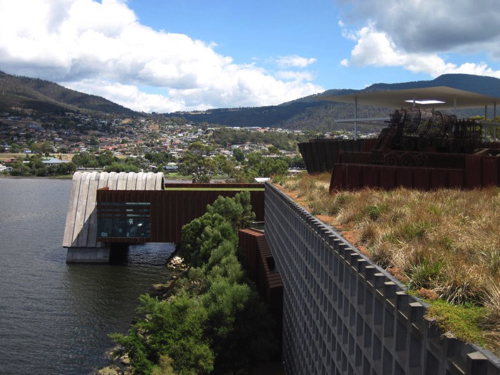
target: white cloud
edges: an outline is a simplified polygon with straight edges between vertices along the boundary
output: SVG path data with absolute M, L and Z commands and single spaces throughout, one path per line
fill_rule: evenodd
M 349 60 L 345 58 L 346 59 L 342 59 L 340 62 L 341 65 L 345 67 L 348 67 L 349 65 Z
M 314 58 L 305 58 L 300 56 L 294 55 L 291 55 L 287 56 L 283 56 L 279 57 L 276 61 L 276 63 L 279 67 L 286 68 L 291 67 L 304 68 L 311 64 L 315 63 L 317 60 Z
M 353 40 L 352 34 L 356 43 L 351 52 L 351 58 L 349 62 L 345 59 L 341 61 L 342 65 L 350 63 L 360 66 L 393 67 L 402 67 L 413 72 L 428 74 L 433 77 L 448 73 L 460 73 L 500 77 L 500 71 L 496 71 L 491 68 L 484 62 L 469 62 L 459 65 L 448 61 L 440 55 L 441 50 L 437 51 L 428 51 L 408 49 L 403 48 L 404 43 L 399 45 L 392 34 L 377 28 L 378 23 L 374 21 L 369 21 L 367 25 L 363 27 L 354 34 L 345 30 L 341 31 L 346 39 Z M 411 29 L 413 23 L 410 21 L 407 26 Z M 419 38 L 417 30 L 415 38 Z M 436 36 L 437 39 L 443 36 Z M 387 10 L 390 14 L 391 9 Z
M 344 21 L 348 19 L 350 24 L 360 24 L 372 23 L 377 30 L 391 36 L 394 43 L 400 48 L 408 52 L 415 53 L 425 52 L 430 53 L 437 53 L 445 51 L 457 51 L 461 52 L 483 50 L 497 55 L 500 51 L 499 39 L 500 35 L 500 28 L 495 26 L 500 23 L 500 9 L 496 0 L 442 0 L 430 1 L 414 0 L 396 1 L 376 0 L 336 0 L 344 14 Z
M 182 100 L 174 101 L 165 96 L 157 94 L 148 94 L 140 91 L 136 86 L 117 83 L 113 83 L 108 81 L 96 79 L 86 79 L 76 82 L 62 83 L 67 87 L 80 92 L 101 96 L 107 98 L 128 108 L 133 108 L 134 110 L 146 112 L 171 112 L 185 110 L 185 104 Z
M 157 31 L 141 24 L 125 0 L 50 0 L 0 0 L 0 69 L 13 74 L 33 76 L 62 83 L 69 87 L 102 96 L 132 109 L 150 111 L 166 111 L 201 108 L 268 105 L 280 103 L 322 91 L 321 87 L 308 82 L 304 75 L 285 78 L 275 77 L 253 64 L 242 65 L 234 63 L 231 57 L 221 55 L 214 50 L 216 44 L 192 39 L 186 35 Z M 278 61 L 293 67 L 304 67 L 317 61 L 297 56 L 288 56 Z M 163 88 L 166 95 L 149 94 L 138 89 L 137 85 Z
M 283 70 L 277 72 L 276 75 L 277 78 L 286 80 L 305 81 L 312 81 L 313 79 L 313 75 L 311 72 L 305 71 L 295 71 Z

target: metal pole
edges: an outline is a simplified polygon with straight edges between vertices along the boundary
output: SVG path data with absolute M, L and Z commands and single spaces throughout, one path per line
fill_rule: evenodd
M 357 113 L 358 99 L 356 95 L 355 97 L 355 112 L 354 133 L 354 140 L 357 140 L 358 136 L 357 138 Z
M 456 107 L 457 103 L 457 99 L 455 94 L 454 96 L 454 110 L 453 112 L 456 116 L 456 111 L 457 109 Z
M 484 118 L 485 116 L 485 122 L 487 119 L 487 105 L 485 105 L 485 113 Z
M 496 122 L 496 107 L 497 103 L 495 102 L 494 101 L 493 108 L 493 122 Z M 494 127 L 493 132 L 493 136 L 495 143 L 497 140 L 496 133 L 497 127 Z
M 416 105 L 415 100 L 416 102 L 415 93 L 413 93 L 413 105 L 411 106 L 415 107 Z

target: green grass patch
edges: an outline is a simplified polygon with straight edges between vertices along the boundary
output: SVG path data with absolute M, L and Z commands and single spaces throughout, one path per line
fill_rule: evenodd
M 265 188 L 215 188 L 209 187 L 211 188 L 200 187 L 192 188 L 188 187 L 184 188 L 185 187 L 181 188 L 166 188 L 163 190 L 168 191 L 265 191 Z
M 476 306 L 471 304 L 461 305 L 453 305 L 441 300 L 438 300 L 431 303 L 426 316 L 436 319 L 438 326 L 445 332 L 453 332 L 454 336 L 459 339 L 471 343 L 477 343 L 484 347 L 485 343 L 481 329 L 479 328 L 480 324 L 485 318 L 487 314 L 487 308 Z

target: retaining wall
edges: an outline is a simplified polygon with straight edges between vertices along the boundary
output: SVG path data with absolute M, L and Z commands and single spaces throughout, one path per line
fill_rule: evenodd
M 358 374 L 367 375 L 390 374 L 431 374 L 446 375 L 459 374 L 476 375 L 481 374 L 494 375 L 500 374 L 500 360 L 481 348 L 457 340 L 440 332 L 434 322 L 424 317 L 426 306 L 406 293 L 404 286 L 383 270 L 376 266 L 342 238 L 338 233 L 314 217 L 271 184 L 266 183 L 265 206 L 265 234 L 283 282 L 283 357 L 286 373 L 290 375 L 331 374 Z

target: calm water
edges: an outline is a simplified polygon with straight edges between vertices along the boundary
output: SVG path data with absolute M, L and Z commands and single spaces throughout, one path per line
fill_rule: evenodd
M 173 250 L 173 244 L 149 244 L 130 247 L 126 260 L 120 264 L 108 265 L 69 265 L 65 264 L 66 250 L 61 247 L 71 181 L 36 179 L 0 179 L 0 374 L 88 374 L 98 367 L 109 364 L 105 353 L 113 344 L 106 336 L 113 332 L 126 332 L 133 318 L 139 295 L 149 291 L 150 285 L 164 281 L 167 273 L 164 264 Z

